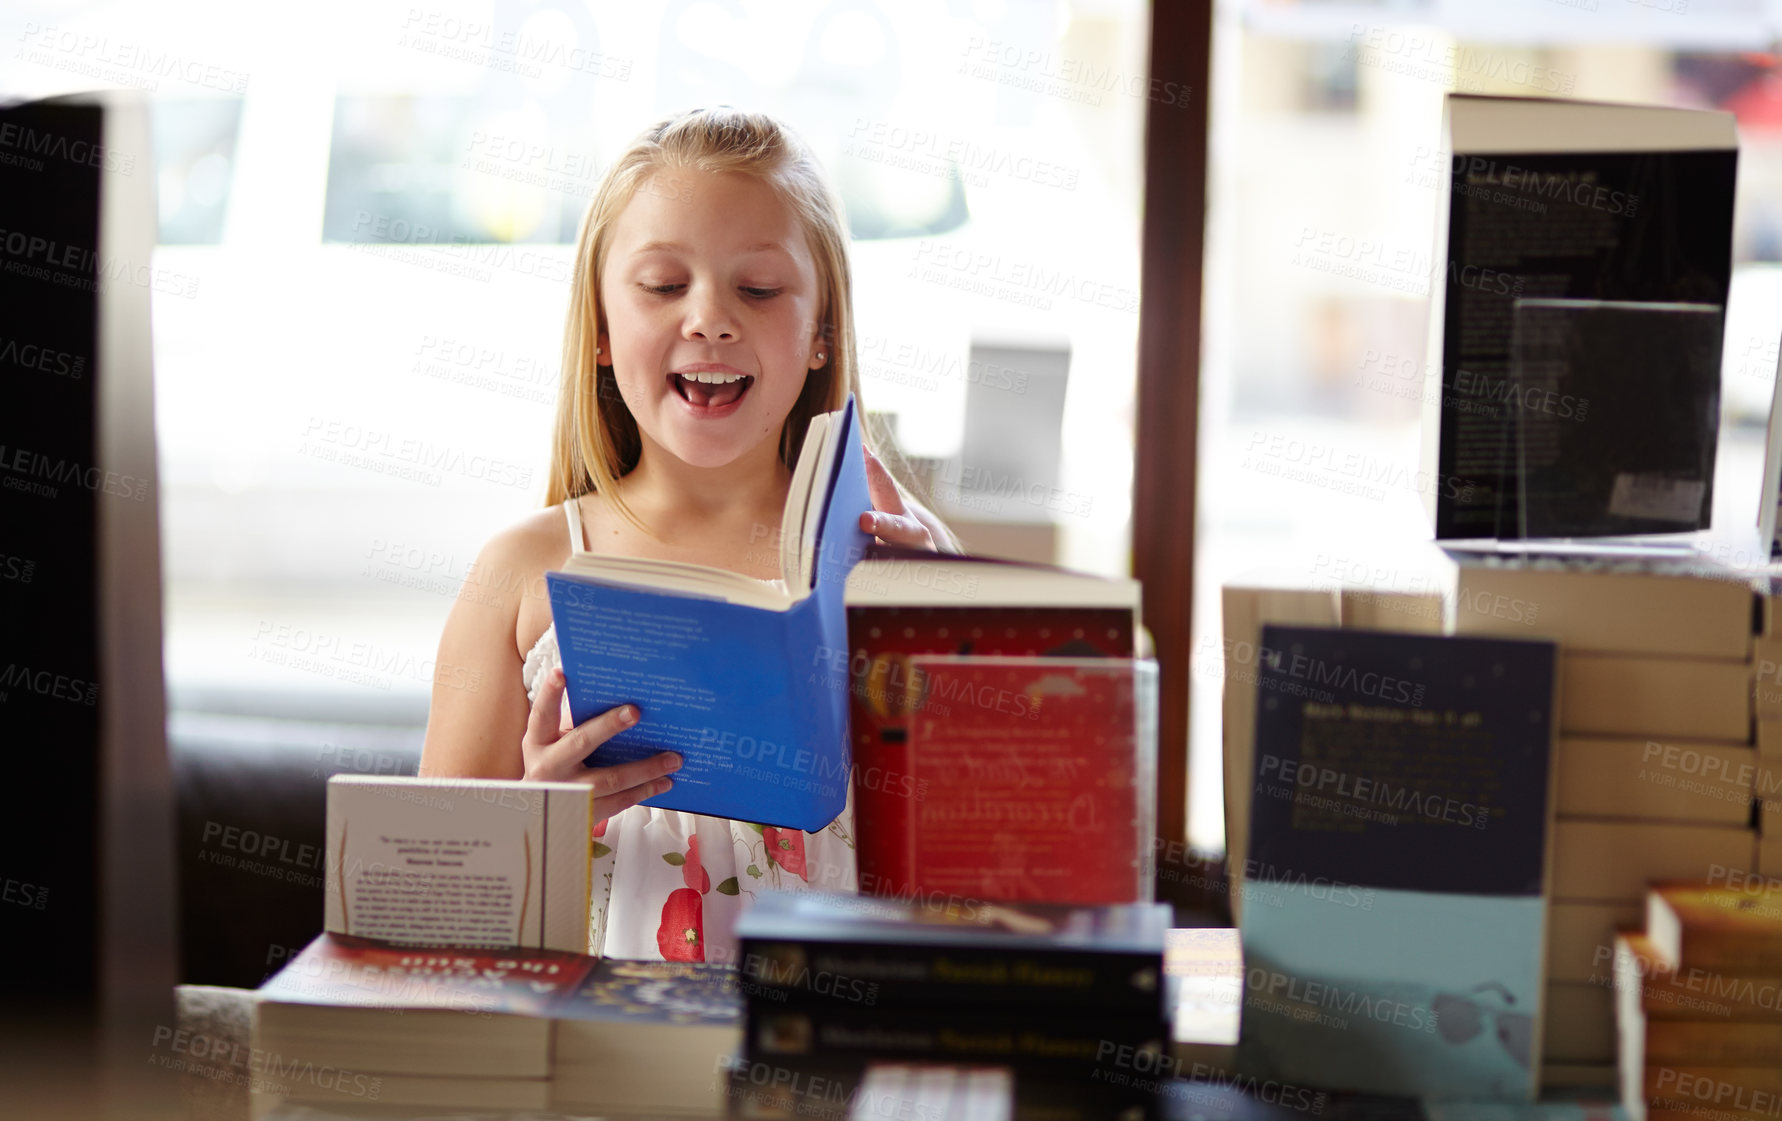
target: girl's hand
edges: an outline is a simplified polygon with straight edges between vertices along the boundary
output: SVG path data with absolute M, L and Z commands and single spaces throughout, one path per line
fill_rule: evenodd
M 869 490 L 874 510 L 861 515 L 860 528 L 884 542 L 939 552 L 938 547 L 927 527 L 908 511 L 889 472 L 873 453 L 863 446 Z
M 560 708 L 566 683 L 562 669 L 553 669 L 540 684 L 522 743 L 525 780 L 581 782 L 594 788 L 593 817 L 598 823 L 646 799 L 665 792 L 673 786 L 666 776 L 681 767 L 681 757 L 672 752 L 609 767 L 588 767 L 582 760 L 615 735 L 636 722 L 635 707 L 627 705 L 612 709 L 566 731 L 560 727 Z

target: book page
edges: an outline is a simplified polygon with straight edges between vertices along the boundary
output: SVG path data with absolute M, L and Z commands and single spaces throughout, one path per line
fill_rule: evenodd
M 813 509 L 817 463 L 830 426 L 830 414 L 819 414 L 811 419 L 794 471 L 784 508 L 778 541 L 781 577 L 788 589 L 804 590 L 809 587 L 808 575 L 803 568 L 804 549 L 803 544 L 806 527 L 814 522 Z
M 838 476 L 835 467 L 838 454 L 845 454 L 847 449 L 837 449 L 838 439 L 848 441 L 854 452 L 859 453 L 858 420 L 852 414 L 852 399 L 841 416 L 831 418 L 820 433 L 813 433 L 820 436 L 810 489 L 798 539 L 798 582 L 795 586 L 801 590 L 813 587 L 819 540 L 825 526 L 825 508 L 832 503 L 840 506 L 855 499 L 843 486 L 846 476 Z M 862 461 L 859 476 L 864 490 L 864 466 Z M 871 506 L 868 500 L 861 510 Z

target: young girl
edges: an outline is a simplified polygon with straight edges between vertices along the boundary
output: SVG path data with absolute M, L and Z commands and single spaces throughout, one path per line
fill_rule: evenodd
M 582 759 L 637 719 L 633 705 L 620 706 L 571 728 L 543 573 L 563 566 L 572 550 L 700 563 L 774 582 L 782 505 L 810 417 L 858 395 L 846 233 L 838 207 L 808 149 L 772 118 L 720 108 L 676 116 L 645 132 L 609 170 L 590 205 L 578 237 L 546 509 L 497 534 L 483 550 L 445 625 L 438 661 L 467 669 L 452 680 L 478 682 L 468 690 L 435 679 L 421 774 L 586 782 L 597 794 L 589 952 L 619 958 L 731 961 L 735 917 L 759 890 L 855 889 L 851 804 L 827 829 L 811 834 L 636 805 L 671 788 L 679 757 L 669 752 L 611 768 L 586 768 Z M 957 552 L 949 530 L 900 488 L 869 446 L 865 456 L 874 511 L 862 515 L 862 529 L 888 542 Z

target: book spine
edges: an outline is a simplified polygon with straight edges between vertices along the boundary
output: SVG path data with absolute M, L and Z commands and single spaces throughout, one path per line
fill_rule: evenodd
M 1753 976 L 1782 977 L 1782 941 L 1772 936 L 1698 929 L 1693 931 L 1686 929 L 1683 934 L 1682 967 Z
M 1710 1066 L 1761 1066 L 1782 1067 L 1782 1024 L 1648 1019 L 1645 1030 L 1645 1059 L 1649 1063 L 1692 1064 Z
M 833 773 L 839 775 L 832 800 L 824 805 L 822 823 L 806 827 L 812 830 L 822 829 L 845 809 L 852 778 L 853 759 L 849 720 L 850 681 L 847 669 L 848 631 L 843 595 L 846 580 L 840 577 L 826 581 L 819 579 L 807 602 L 803 621 L 788 621 L 789 632 L 795 643 L 794 673 L 809 676 L 812 701 L 804 715 L 809 738 L 806 742 L 820 746 L 822 755 L 836 759 Z
M 1142 951 L 1086 953 L 1064 949 L 964 948 L 913 944 L 856 946 L 826 943 L 791 942 L 744 937 L 740 944 L 740 985 L 752 1000 L 784 1006 L 813 1007 L 863 1005 L 891 1008 L 953 1007 L 977 1002 L 993 1006 L 1060 1007 L 1121 1011 L 1142 1015 L 1163 1014 L 1162 954 Z
M 1174 1072 L 1169 1053 L 1169 1024 L 1161 1017 L 1042 1014 L 1020 1010 L 983 1013 L 967 1010 L 883 1010 L 875 1008 L 829 1008 L 783 1009 L 751 1005 L 746 1015 L 745 1052 L 752 1057 L 772 1060 L 784 1057 L 852 1058 L 926 1063 L 1003 1065 L 1029 1077 L 1058 1078 L 1117 1084 L 1144 1076 L 1154 1079 Z
M 1782 1022 L 1782 980 L 1733 976 L 1699 969 L 1688 969 L 1683 979 L 1673 980 L 1674 974 L 1666 974 L 1662 979 L 1644 982 L 1640 989 L 1640 1005 L 1650 1024 L 1665 1020 L 1705 1019 L 1709 1021 L 1740 1020 Z

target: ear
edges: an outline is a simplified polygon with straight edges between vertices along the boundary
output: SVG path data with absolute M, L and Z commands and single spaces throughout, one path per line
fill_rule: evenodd
M 612 366 L 612 353 L 610 339 L 606 331 L 603 329 L 596 332 L 596 340 L 597 352 L 595 358 L 595 366 Z

